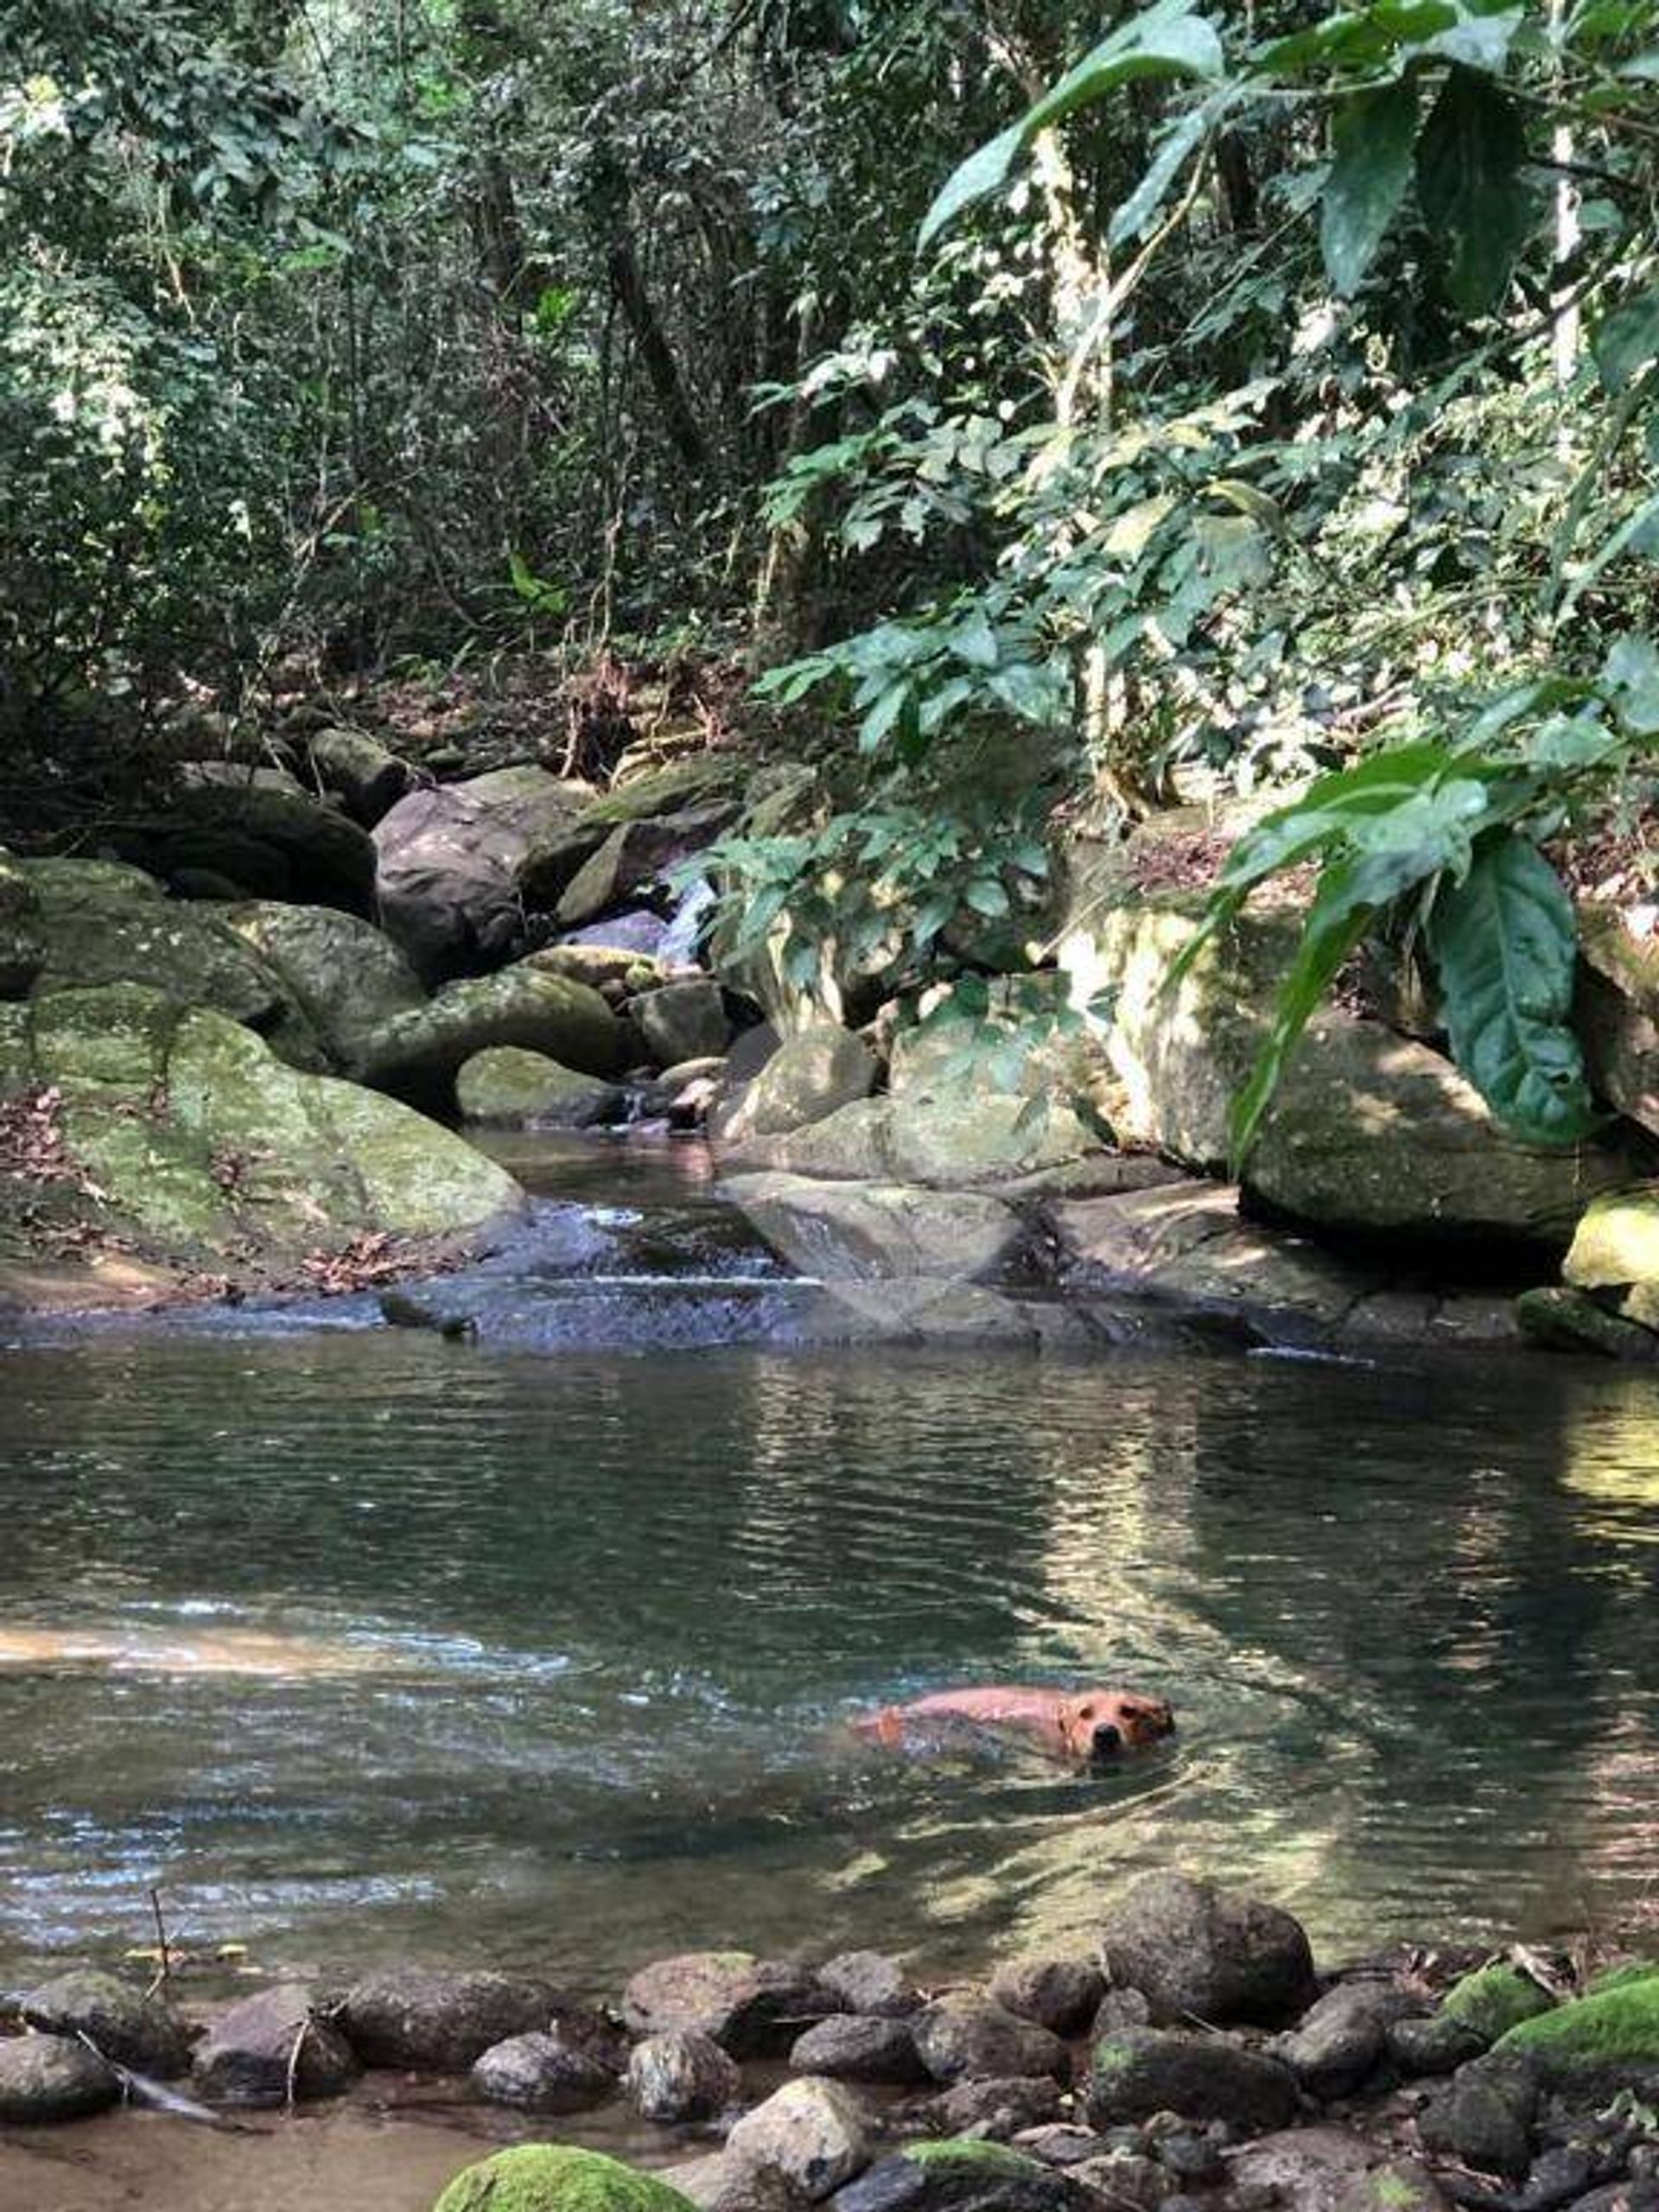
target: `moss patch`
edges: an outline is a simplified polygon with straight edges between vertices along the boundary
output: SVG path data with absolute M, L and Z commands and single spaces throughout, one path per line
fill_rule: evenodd
M 461 2171 L 439 2197 L 433 2212 L 693 2212 L 690 2200 L 664 2182 L 638 2171 L 606 2155 L 571 2146 L 529 2145 L 506 2150 Z
M 1638 1961 L 1626 1962 L 1600 1971 L 1591 1979 L 1584 1993 L 1590 1996 L 1599 1995 L 1608 1991 L 1628 1987 L 1659 1977 L 1659 1961 Z
M 1013 2174 L 1028 2174 L 1042 2171 L 1036 2162 L 1003 2144 L 974 2138 L 950 2138 L 923 2140 L 906 2145 L 899 2154 L 911 2163 L 927 2168 L 970 2166 L 978 2170 Z
M 1552 1999 L 1535 1982 L 1511 1966 L 1499 1961 L 1463 1977 L 1450 1991 L 1442 2004 L 1441 2015 L 1465 2026 L 1493 2044 L 1513 2028 L 1552 2009 Z
M 1501 2038 L 1499 2050 L 1536 2056 L 1553 2074 L 1597 2073 L 1616 2067 L 1659 2070 L 1659 1974 L 1649 1972 L 1515 2025 Z

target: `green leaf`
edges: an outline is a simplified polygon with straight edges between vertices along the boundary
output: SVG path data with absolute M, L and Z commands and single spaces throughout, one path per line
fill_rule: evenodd
M 1659 286 L 1638 293 L 1624 302 L 1602 319 L 1592 339 L 1592 350 L 1603 385 L 1610 391 L 1618 392 L 1631 384 L 1659 355 Z
M 1609 651 L 1602 677 L 1611 694 L 1622 725 L 1635 736 L 1659 734 L 1659 649 L 1651 639 L 1637 633 L 1627 633 L 1618 639 Z
M 964 894 L 967 905 L 988 918 L 999 918 L 1009 913 L 1010 903 L 1007 892 L 1001 881 L 992 876 L 975 880 L 968 884 Z
M 1321 245 L 1326 270 L 1338 294 L 1350 296 L 1362 281 L 1402 203 L 1411 178 L 1418 118 L 1415 87 L 1408 79 L 1393 85 L 1353 95 L 1338 111 L 1332 130 L 1333 158 L 1321 206 Z
M 1039 134 L 1081 106 L 1096 102 L 1123 84 L 1142 78 L 1218 77 L 1225 63 L 1220 41 L 1211 25 L 1191 10 L 1190 0 L 1157 0 L 1155 3 L 1096 45 L 1018 121 L 963 162 L 947 181 L 928 211 L 921 226 L 918 245 L 925 249 L 962 210 L 1003 186 L 1016 160 Z
M 1109 228 L 1109 242 L 1115 246 L 1140 238 L 1150 226 L 1185 163 L 1237 96 L 1232 87 L 1213 95 L 1178 119 L 1162 138 L 1155 156 L 1130 196 L 1114 212 Z
M 1504 830 L 1481 841 L 1464 882 L 1443 888 L 1429 916 L 1427 942 L 1439 972 L 1452 1056 L 1497 1116 L 1528 1142 L 1571 1144 L 1591 1132 L 1596 1121 L 1578 1041 L 1568 1026 L 1574 979 L 1576 938 L 1571 899 L 1555 872 L 1529 840 Z
M 1519 174 L 1526 152 L 1525 132 L 1514 101 L 1486 77 L 1464 66 L 1453 66 L 1418 141 L 1416 170 L 1418 198 L 1427 223 L 1449 245 L 1447 288 L 1453 302 L 1467 315 L 1481 315 L 1495 308 L 1503 297 L 1515 259 L 1531 227 L 1533 210 Z
M 1001 655 L 996 634 L 982 609 L 975 609 L 947 632 L 945 641 L 950 652 L 966 664 L 981 669 L 995 668 Z

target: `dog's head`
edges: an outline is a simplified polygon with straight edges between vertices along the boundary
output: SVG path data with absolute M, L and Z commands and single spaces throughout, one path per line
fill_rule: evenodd
M 1109 1762 L 1125 1751 L 1144 1748 L 1171 1734 L 1176 1726 L 1171 1707 L 1163 1700 L 1112 1688 L 1081 1692 L 1066 1700 L 1059 1723 L 1068 1749 L 1081 1761 L 1091 1764 Z

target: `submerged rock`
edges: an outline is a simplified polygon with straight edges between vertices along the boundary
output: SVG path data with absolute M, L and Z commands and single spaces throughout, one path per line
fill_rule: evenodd
M 660 2177 L 638 2171 L 597 2152 L 562 2145 L 522 2145 L 496 2153 L 458 2174 L 439 2197 L 433 2212 L 690 2212 L 690 2201 Z
M 190 2064 L 190 2039 L 183 2022 L 168 2002 L 115 1975 L 92 1969 L 76 1969 L 55 1977 L 25 1993 L 20 2008 L 29 2026 L 54 2037 L 86 2038 L 104 2059 L 163 2080 L 181 2075 Z
M 1220 2026 L 1244 2021 L 1274 2024 L 1304 2010 L 1314 1994 L 1313 1961 L 1306 1932 L 1291 1916 L 1269 1904 L 1173 1872 L 1147 1874 L 1133 1884 L 1108 1909 L 1098 1932 L 1102 1956 L 1111 1981 L 1141 1990 L 1149 2000 L 1154 2018 L 1192 2019 Z
M 371 1974 L 350 1986 L 338 2011 L 339 2025 L 365 2065 L 452 2072 L 466 2070 L 486 2050 L 506 2039 L 544 2030 L 561 2002 L 553 1988 L 537 1980 L 485 1971 L 446 1972 L 409 1967 Z
M 647 2037 L 634 2047 L 627 2065 L 627 2088 L 632 2101 L 645 2118 L 662 2123 L 714 2119 L 738 2101 L 743 2081 L 737 2063 L 709 2035 L 694 2028 Z
M 914 2017 L 915 2044 L 924 2063 L 935 2080 L 948 2084 L 970 2077 L 1053 2076 L 1063 2081 L 1071 2075 L 1070 2056 L 1061 2040 L 1047 2030 L 1009 2012 L 981 1991 L 964 1989 L 946 1993 Z
M 46 2033 L 0 2039 L 0 2123 L 29 2125 L 61 2122 L 86 2116 L 112 2106 L 120 2095 L 120 2082 L 113 2069 L 77 2038 Z
M 839 2083 L 804 2076 L 787 2082 L 734 2126 L 728 2139 L 728 2156 L 780 2172 L 811 2202 L 819 2202 L 865 2168 L 871 2156 L 870 2132 L 863 2109 Z
M 289 2101 L 331 2097 L 343 2092 L 361 2069 L 346 2037 L 318 2010 L 309 1986 L 291 1982 L 263 1990 L 237 2004 L 214 2021 L 195 2052 L 194 2075 L 204 2094 L 216 2101 L 256 2107 L 282 2107 Z

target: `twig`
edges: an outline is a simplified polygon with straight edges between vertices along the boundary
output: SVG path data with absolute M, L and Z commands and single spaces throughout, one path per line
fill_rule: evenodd
M 147 1998 L 165 1988 L 169 1981 L 172 1969 L 170 1948 L 162 1910 L 159 1886 L 152 1886 L 149 1892 L 158 1939 L 159 1964 L 157 1971 L 146 1992 Z

